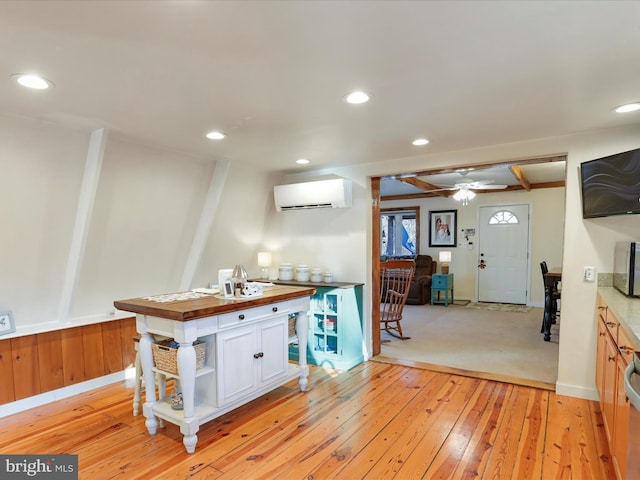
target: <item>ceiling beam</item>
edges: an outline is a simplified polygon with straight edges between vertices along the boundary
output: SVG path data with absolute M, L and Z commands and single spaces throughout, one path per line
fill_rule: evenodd
M 438 196 L 442 196 L 447 197 L 451 194 L 449 189 L 444 189 L 439 186 L 431 184 L 420 179 L 415 177 L 405 177 L 396 179 L 402 182 L 414 186 L 428 193 Z
M 513 174 L 520 184 L 525 190 L 530 191 L 531 187 L 530 183 L 526 177 L 524 173 L 520 167 L 516 165 L 512 165 L 508 168 Z

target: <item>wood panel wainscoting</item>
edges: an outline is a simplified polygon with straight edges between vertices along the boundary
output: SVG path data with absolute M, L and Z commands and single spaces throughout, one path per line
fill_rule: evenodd
M 135 316 L 123 319 L 0 340 L 0 376 L 2 383 L 0 390 L 0 405 L 19 400 L 124 370 L 135 362 L 135 351 L 133 338 L 136 334 Z
M 295 380 L 208 423 L 200 428 L 198 448 L 191 456 L 185 452 L 179 427 L 168 423 L 153 436 L 148 435 L 144 417 L 131 415 L 133 389 L 120 382 L 8 417 L 0 423 L 0 450 L 5 454 L 78 454 L 80 479 L 247 479 L 408 479 L 413 478 L 548 479 L 552 478 L 606 480 L 615 478 L 598 402 L 560 396 L 547 390 L 370 361 L 343 373 L 312 367 L 307 392 L 300 392 Z

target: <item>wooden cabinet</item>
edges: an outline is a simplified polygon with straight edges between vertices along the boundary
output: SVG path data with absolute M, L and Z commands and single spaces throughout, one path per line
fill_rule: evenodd
M 309 315 L 310 322 L 307 353 L 307 362 L 313 364 L 343 370 L 347 370 L 364 361 L 363 349 L 362 298 L 362 284 L 314 284 L 317 293 L 311 297 Z M 292 360 L 299 360 L 299 345 L 290 345 L 289 355 Z
M 598 296 L 597 307 L 598 329 L 596 369 L 596 384 L 599 395 L 605 429 L 617 477 L 621 480 L 626 478 L 626 462 L 630 405 L 624 391 L 624 372 L 627 366 L 631 362 L 634 349 L 631 341 L 613 312 L 608 307 L 602 298 Z
M 454 301 L 454 274 L 432 274 L 431 297 L 431 304 L 443 304 L 446 306 Z M 441 297 L 441 293 L 445 296 Z

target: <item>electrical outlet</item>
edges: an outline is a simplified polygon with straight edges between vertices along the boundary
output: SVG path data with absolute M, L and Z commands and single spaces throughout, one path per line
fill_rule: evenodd
M 584 269 L 583 273 L 583 277 L 584 281 L 591 282 L 595 281 L 595 268 L 590 266 L 585 266 Z

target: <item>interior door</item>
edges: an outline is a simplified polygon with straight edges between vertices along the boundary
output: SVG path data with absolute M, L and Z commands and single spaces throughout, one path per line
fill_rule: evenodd
M 480 207 L 479 223 L 478 300 L 482 302 L 492 302 L 522 304 L 527 304 L 528 255 L 529 247 L 529 205 L 507 205 Z

